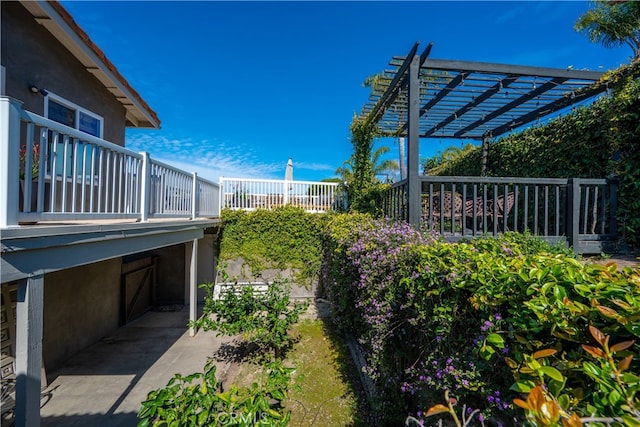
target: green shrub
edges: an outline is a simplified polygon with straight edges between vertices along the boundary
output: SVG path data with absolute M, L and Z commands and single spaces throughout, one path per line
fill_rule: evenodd
M 289 425 L 290 413 L 283 408 L 281 402 L 286 398 L 292 369 L 283 367 L 278 361 L 265 366 L 265 374 L 260 383 L 253 383 L 251 387 L 240 389 L 232 385 L 227 391 L 222 391 L 220 382 L 216 379 L 216 365 L 210 360 L 205 366 L 203 372 L 184 376 L 177 374 L 169 381 L 166 387 L 149 392 L 138 414 L 139 422 L 137 427 L 158 426 L 178 427 L 185 426 L 227 426 L 250 427 L 258 426 L 283 427 Z
M 189 326 L 206 330 L 217 331 L 218 335 L 233 335 L 242 334 L 244 340 L 256 345 L 260 355 L 268 350 L 273 352 L 276 359 L 281 359 L 293 343 L 293 338 L 288 334 L 291 327 L 298 321 L 300 314 L 308 308 L 308 302 L 291 303 L 289 296 L 290 290 L 283 281 L 277 280 L 270 284 L 264 294 L 256 292 L 251 285 L 235 285 L 240 289 L 230 289 L 222 294 L 217 300 L 214 295 L 214 284 L 210 283 L 201 285 L 207 291 L 204 304 L 203 315 Z
M 514 418 L 525 419 L 521 410 L 512 404 L 513 399 L 523 397 L 544 381 L 551 399 L 556 399 L 562 409 L 583 416 L 620 417 L 633 416 L 638 406 L 634 391 L 638 389 L 640 321 L 640 271 L 583 263 L 564 247 L 548 245 L 534 236 L 511 233 L 496 239 L 481 238 L 462 243 L 448 243 L 430 236 L 418 236 L 415 231 L 396 224 L 378 221 L 358 232 L 348 226 L 348 218 L 344 217 L 329 232 L 326 243 L 330 264 L 324 271 L 330 275 L 326 280 L 339 325 L 358 339 L 367 359 L 366 371 L 374 381 L 378 394 L 377 408 L 385 417 L 383 425 L 398 425 L 409 415 L 421 421 L 429 408 L 441 400 L 446 390 L 472 410 L 479 409 L 478 419 L 492 418 L 494 422 L 508 422 Z M 614 343 L 630 343 L 615 356 L 626 364 L 622 386 L 596 380 L 595 372 L 612 372 L 608 359 L 597 365 L 584 346 L 594 346 L 590 328 L 597 328 Z M 604 398 L 619 386 L 611 401 Z

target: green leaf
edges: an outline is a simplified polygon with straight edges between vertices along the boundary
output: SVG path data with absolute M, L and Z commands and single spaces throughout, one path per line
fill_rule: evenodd
M 597 378 L 600 376 L 601 372 L 593 363 L 586 361 L 584 362 L 583 363 L 583 368 L 584 372 L 591 376 L 595 378 Z
M 615 407 L 617 406 L 619 402 L 623 401 L 623 399 L 619 392 L 615 389 L 612 389 L 608 395 L 608 399 L 611 405 Z
M 493 333 L 488 335 L 486 339 L 489 343 L 498 348 L 504 348 L 504 339 L 499 335 L 495 333 Z
M 272 396 L 277 399 L 281 401 L 284 400 L 285 397 L 283 393 L 279 390 L 272 390 L 271 393 Z
M 205 424 L 206 426 L 209 416 L 209 411 L 205 409 L 206 410 L 204 410 L 198 414 L 198 425 L 204 426 Z
M 565 410 L 568 410 L 569 406 L 571 401 L 569 396 L 566 394 L 562 394 L 564 395 L 559 396 L 557 400 L 561 408 Z
M 485 360 L 489 360 L 491 357 L 495 352 L 493 348 L 489 346 L 483 345 L 480 350 L 479 352 L 481 357 Z
M 531 381 L 518 381 L 511 386 L 510 389 L 511 390 L 518 392 L 524 393 L 528 393 L 534 388 L 535 384 Z
M 631 427 L 640 427 L 640 420 L 627 414 L 624 414 L 620 416 L 623 420 L 626 426 Z
M 551 378 L 555 380 L 560 382 L 564 381 L 564 378 L 560 371 L 555 368 L 551 366 L 540 366 L 539 371 Z

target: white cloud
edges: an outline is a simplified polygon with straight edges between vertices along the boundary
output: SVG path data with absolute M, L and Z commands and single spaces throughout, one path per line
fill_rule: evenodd
M 336 168 L 330 165 L 321 163 L 306 162 L 302 161 L 303 162 L 297 162 L 294 160 L 293 164 L 295 169 L 299 169 L 317 171 L 334 171 Z
M 204 178 L 217 182 L 220 176 L 251 178 L 274 178 L 275 171 L 284 170 L 284 166 L 260 162 L 255 156 L 251 150 L 241 146 L 228 146 L 223 142 L 217 143 L 206 140 L 198 141 L 190 139 L 173 139 L 163 136 L 144 133 L 138 133 L 126 136 L 126 147 L 134 151 L 147 151 L 152 158 L 187 171 L 196 172 Z
M 126 146 L 129 150 L 140 152 L 145 151 L 149 153 L 151 158 L 174 166 L 186 171 L 197 172 L 199 176 L 217 183 L 220 176 L 240 178 L 283 179 L 286 162 L 277 163 L 261 161 L 251 148 L 241 144 L 229 144 L 222 141 L 218 141 L 169 138 L 165 136 L 141 132 L 129 132 L 126 139 Z M 294 160 L 294 170 L 325 171 L 334 171 L 334 167 L 326 164 L 302 161 L 298 162 Z

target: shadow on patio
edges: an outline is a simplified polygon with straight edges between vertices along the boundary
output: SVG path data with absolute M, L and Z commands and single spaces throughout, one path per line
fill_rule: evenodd
M 165 386 L 175 373 L 189 374 L 202 369 L 208 357 L 212 356 L 224 339 L 215 337 L 213 333 L 199 331 L 195 337 L 190 338 L 186 326 L 189 314 L 187 308 L 172 312 L 151 312 L 123 327 L 68 360 L 64 367 L 48 374 L 49 389 L 53 389 L 50 400 L 43 400 L 44 405 L 41 411 L 41 426 L 126 426 L 137 425 L 136 414 L 149 391 Z

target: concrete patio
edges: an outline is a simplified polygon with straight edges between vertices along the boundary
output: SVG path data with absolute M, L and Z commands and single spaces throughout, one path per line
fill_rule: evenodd
M 175 373 L 188 374 L 202 370 L 207 358 L 213 355 L 222 342 L 232 340 L 227 337 L 215 337 L 215 333 L 199 331 L 195 337 L 190 337 L 186 326 L 189 316 L 188 309 L 178 307 L 176 311 L 150 312 L 120 329 L 73 357 L 60 370 L 48 372 L 50 396 L 43 399 L 41 426 L 135 426 L 138 420 L 136 414 L 149 391 L 166 385 Z M 219 366 L 218 372 L 222 372 L 225 366 Z

